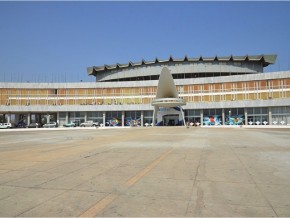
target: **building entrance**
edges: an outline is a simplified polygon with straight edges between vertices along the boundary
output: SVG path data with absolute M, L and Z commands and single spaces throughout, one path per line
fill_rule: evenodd
M 163 116 L 163 120 L 164 126 L 174 126 L 179 125 L 179 115 L 175 115 L 175 114 L 173 115 L 165 115 Z

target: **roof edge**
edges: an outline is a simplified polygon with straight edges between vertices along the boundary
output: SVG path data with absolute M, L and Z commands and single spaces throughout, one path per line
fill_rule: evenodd
M 154 60 L 150 61 L 145 61 L 143 58 L 141 62 L 138 62 L 134 63 L 130 61 L 126 64 L 120 64 L 118 63 L 114 65 L 110 65 L 96 66 L 89 67 L 88 66 L 87 71 L 89 75 L 93 75 L 97 73 L 98 72 L 102 72 L 108 70 L 113 70 L 119 68 L 126 68 L 145 65 L 152 65 L 160 63 L 179 62 L 177 63 L 184 62 L 197 62 L 201 61 L 205 62 L 220 61 L 232 61 L 243 62 L 247 61 L 260 62 L 265 67 L 276 62 L 277 56 L 276 54 L 271 54 L 267 55 L 261 54 L 263 55 L 256 55 L 234 56 L 233 55 L 227 56 L 223 56 L 205 57 L 201 56 L 194 58 L 190 58 L 186 55 L 182 58 L 173 58 L 171 54 L 168 59 L 164 59 L 162 60 L 157 58 L 157 56 Z

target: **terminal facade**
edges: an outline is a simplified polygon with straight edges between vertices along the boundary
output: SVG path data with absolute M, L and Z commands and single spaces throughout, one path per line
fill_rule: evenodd
M 163 67 L 168 68 L 174 80 L 179 97 L 186 101 L 186 105 L 182 106 L 185 121 L 191 123 L 197 122 L 201 125 L 290 125 L 290 71 L 282 71 L 265 73 L 263 68 L 275 63 L 276 55 L 258 55 L 254 56 L 234 56 L 205 58 L 207 57 L 190 58 L 186 56 L 180 59 L 170 57 L 165 60 L 141 61 L 137 63 L 133 63 L 97 66 L 87 68 L 88 75 L 96 77 L 96 82 L 62 83 L 0 83 L 0 122 L 10 122 L 14 124 L 21 122 L 28 124 L 34 122 L 43 124 L 52 121 L 57 122 L 61 126 L 66 123 L 73 122 L 77 124 L 90 120 L 111 126 L 126 126 L 131 125 L 133 121 L 142 126 L 154 124 L 153 117 L 154 108 L 152 104 L 156 97 L 159 76 Z M 181 125 L 175 112 L 179 108 L 160 108 L 160 113 L 164 115 L 164 121 L 161 125 Z

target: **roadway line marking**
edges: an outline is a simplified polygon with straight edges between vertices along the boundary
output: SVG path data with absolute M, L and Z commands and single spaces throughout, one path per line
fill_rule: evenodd
M 111 193 L 105 197 L 96 204 L 94 205 L 79 216 L 80 217 L 93 217 L 103 210 L 104 209 L 115 200 L 118 196 L 118 195 Z
M 171 148 L 171 149 L 162 155 L 148 166 L 136 175 L 128 180 L 126 183 L 128 186 L 131 186 L 138 182 L 141 178 L 142 178 L 149 172 L 154 168 L 164 159 L 173 151 L 173 148 Z
M 120 196 L 117 194 L 111 193 L 98 202 L 87 210 L 82 213 L 79 217 L 93 217 L 100 213 L 103 210 L 109 205 L 117 198 Z M 173 148 L 171 148 L 171 149 L 163 154 L 144 169 L 134 176 L 127 181 L 126 184 L 128 187 L 132 186 L 138 182 L 141 179 L 154 168 L 164 159 L 173 151 Z

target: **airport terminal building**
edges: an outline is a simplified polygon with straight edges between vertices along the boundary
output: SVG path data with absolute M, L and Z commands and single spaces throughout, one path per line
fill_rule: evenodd
M 191 123 L 195 122 L 202 125 L 290 125 L 290 71 L 264 73 L 264 68 L 275 63 L 276 55 L 260 55 L 248 56 L 204 57 L 191 58 L 186 56 L 180 59 L 170 57 L 165 60 L 141 61 L 137 63 L 118 64 L 88 67 L 88 75 L 96 77 L 96 82 L 60 83 L 6 83 L 0 82 L 0 122 L 10 122 L 14 124 L 21 122 L 30 123 L 35 122 L 44 124 L 51 121 L 58 122 L 61 127 L 64 123 L 74 122 L 79 123 L 90 120 L 113 126 L 127 126 L 132 124 L 132 120 L 137 121 L 139 125 L 143 126 L 157 123 L 157 119 L 153 121 L 153 114 L 154 108 L 152 104 L 156 97 L 158 82 L 161 71 L 164 67 L 168 68 L 174 80 L 178 94 L 186 103 L 180 108 L 159 108 L 162 119 L 161 125 L 182 125 L 178 116 L 174 111 L 183 110 L 185 121 Z

